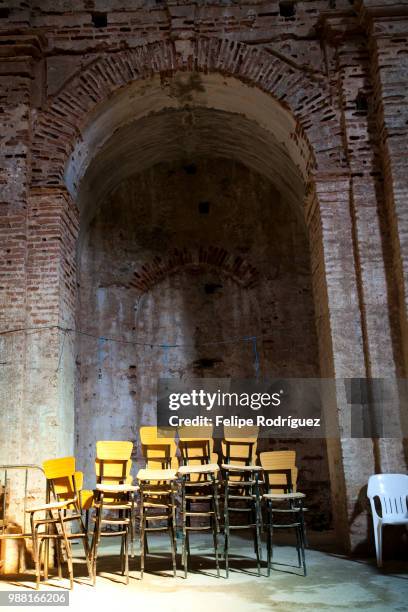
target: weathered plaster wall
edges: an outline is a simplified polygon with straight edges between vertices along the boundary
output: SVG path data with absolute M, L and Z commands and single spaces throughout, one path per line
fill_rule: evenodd
M 137 447 L 134 458 L 140 466 L 139 426 L 155 423 L 157 380 L 161 375 L 180 378 L 203 377 L 253 378 L 255 374 L 254 343 L 243 338 L 256 336 L 261 377 L 318 377 L 319 373 L 308 242 L 305 226 L 274 186 L 262 176 L 232 160 L 189 157 L 178 164 L 161 164 L 125 180 L 97 205 L 83 242 L 80 259 L 80 299 L 77 328 L 96 336 L 148 343 L 146 347 L 119 342 L 99 341 L 94 337 L 78 335 L 78 375 L 76 418 L 76 455 L 90 485 L 93 481 L 95 442 L 99 439 L 132 439 Z M 330 523 L 329 483 L 325 442 L 321 440 L 298 440 L 288 444 L 297 449 L 299 461 L 303 466 L 301 486 L 308 491 L 313 527 L 326 528 Z M 181 344 L 186 346 L 164 350 L 156 347 L 165 344 Z M 288 441 L 272 443 L 274 448 L 287 447 Z M 200 212 L 200 207 L 209 206 L 208 214 Z

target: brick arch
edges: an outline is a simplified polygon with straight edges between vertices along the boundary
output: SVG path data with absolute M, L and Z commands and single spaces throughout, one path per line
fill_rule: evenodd
M 88 117 L 95 107 L 110 98 L 116 91 L 132 82 L 158 74 L 164 78 L 169 77 L 179 71 L 217 72 L 227 76 L 235 77 L 247 84 L 255 86 L 269 94 L 294 116 L 296 123 L 296 128 L 291 136 L 297 143 L 304 139 L 308 143 L 310 154 L 309 171 L 318 166 L 319 171 L 338 169 L 342 156 L 342 146 L 335 109 L 330 105 L 329 85 L 324 81 L 294 68 L 280 58 L 241 42 L 215 38 L 200 38 L 195 41 L 192 55 L 186 59 L 176 52 L 172 41 L 164 41 L 143 45 L 133 49 L 101 56 L 71 78 L 56 95 L 49 99 L 47 107 L 39 112 L 35 122 L 32 149 L 32 186 L 64 186 L 64 166 L 76 143 L 81 140 L 81 129 L 85 126 Z M 327 149 L 327 141 L 331 142 L 330 152 Z
M 146 293 L 165 278 L 184 269 L 196 270 L 207 269 L 216 269 L 232 279 L 243 288 L 250 289 L 257 285 L 260 277 L 259 271 L 242 256 L 230 253 L 222 247 L 214 246 L 203 246 L 193 249 L 174 249 L 165 257 L 156 256 L 150 261 L 144 264 L 134 272 L 128 286 L 136 289 L 141 293 Z

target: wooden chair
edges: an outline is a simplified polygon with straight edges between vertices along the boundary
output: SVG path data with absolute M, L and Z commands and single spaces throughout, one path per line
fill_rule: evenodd
M 178 471 L 182 485 L 182 499 L 181 508 L 183 535 L 183 542 L 182 557 L 185 577 L 187 577 L 188 567 L 188 559 L 190 555 L 189 537 L 190 531 L 204 531 L 208 530 L 212 531 L 217 573 L 220 576 L 218 550 L 219 516 L 218 485 L 219 485 L 218 476 L 219 468 L 217 463 L 218 457 L 213 450 L 212 427 L 186 427 L 179 429 L 180 466 Z M 208 519 L 208 525 L 193 525 L 191 521 L 195 519 Z M 208 506 L 204 511 L 203 507 Z
M 267 509 L 267 527 L 268 531 L 267 548 L 267 556 L 268 576 L 270 575 L 273 553 L 273 529 L 295 529 L 296 535 L 298 562 L 299 567 L 303 567 L 303 572 L 306 577 L 305 549 L 306 541 L 303 500 L 305 495 L 297 491 L 297 484 L 298 470 L 295 464 L 296 458 L 296 451 L 272 451 L 260 453 L 260 459 L 264 472 L 266 492 L 263 496 Z M 276 522 L 273 515 L 285 518 L 288 514 L 291 518 L 289 522 Z
M 144 573 L 146 556 L 148 550 L 147 533 L 152 532 L 166 531 L 169 533 L 172 555 L 173 573 L 176 577 L 176 506 L 177 472 L 176 444 L 174 438 L 174 430 L 169 432 L 167 437 L 160 437 L 156 426 L 145 426 L 140 428 L 140 437 L 142 452 L 146 464 L 144 469 L 139 470 L 137 476 L 140 488 L 140 537 L 141 559 L 141 578 Z
M 96 576 L 96 567 L 98 548 L 101 537 L 121 536 L 121 547 L 120 554 L 122 575 L 126 575 L 126 583 L 129 584 L 129 540 L 131 536 L 134 511 L 134 495 L 138 488 L 132 484 L 132 477 L 130 473 L 132 464 L 131 455 L 134 443 L 126 441 L 98 441 L 96 445 L 96 458 L 95 465 L 97 482 L 95 492 L 95 499 L 93 505 L 95 509 L 95 522 L 92 545 L 93 578 L 95 584 Z
M 53 498 L 51 502 L 37 506 L 27 510 L 30 515 L 31 528 L 36 575 L 36 587 L 39 588 L 41 577 L 41 562 L 44 542 L 52 540 L 56 543 L 58 574 L 61 578 L 61 560 L 62 556 L 61 543 L 64 543 L 70 580 L 70 588 L 73 588 L 73 569 L 71 539 L 81 539 L 83 544 L 89 576 L 92 581 L 92 569 L 88 539 L 88 535 L 82 518 L 81 497 L 81 491 L 83 479 L 82 473 L 75 470 L 75 457 L 65 457 L 44 461 L 43 467 L 50 493 Z M 67 527 L 74 522 L 78 523 L 79 531 L 71 532 Z M 45 579 L 47 579 L 48 563 L 45 564 Z M 37 518 L 39 512 L 43 516 Z M 44 531 L 40 531 L 40 527 L 44 527 Z
M 261 538 L 262 522 L 260 487 L 262 468 L 256 462 L 258 427 L 242 429 L 230 427 L 224 427 L 224 437 L 221 444 L 222 454 L 222 466 L 224 482 L 224 552 L 226 576 L 229 576 L 229 558 L 230 536 L 231 530 L 251 529 L 253 534 L 258 574 L 260 576 L 260 565 L 262 558 Z M 237 524 L 231 524 L 231 514 L 247 516 L 247 520 L 243 523 Z

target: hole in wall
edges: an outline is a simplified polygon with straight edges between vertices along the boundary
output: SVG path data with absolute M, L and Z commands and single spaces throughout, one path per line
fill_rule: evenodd
M 204 285 L 204 290 L 207 295 L 215 294 L 218 291 L 223 288 L 223 285 L 215 283 L 208 283 Z
M 295 2 L 291 0 L 283 0 L 279 2 L 279 12 L 281 16 L 286 18 L 290 18 L 295 16 L 296 10 Z
M 102 28 L 107 27 L 107 14 L 105 13 L 91 13 L 91 16 L 92 22 L 95 28 Z
M 197 168 L 196 164 L 192 163 L 191 164 L 187 164 L 184 166 L 183 167 L 186 173 L 190 175 L 195 175 L 197 172 Z
M 196 369 L 210 369 L 216 366 L 217 364 L 222 362 L 222 360 L 221 359 L 213 358 L 202 358 L 193 362 L 193 368 Z
M 366 94 L 361 91 L 359 91 L 355 100 L 356 110 L 359 111 L 368 111 L 368 99 Z
M 200 201 L 198 205 L 198 209 L 200 214 L 209 214 L 210 210 L 210 202 L 208 201 Z

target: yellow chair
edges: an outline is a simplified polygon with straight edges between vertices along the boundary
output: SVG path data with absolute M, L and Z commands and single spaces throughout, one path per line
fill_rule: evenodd
M 233 465 L 256 465 L 256 457 L 259 427 L 251 427 L 241 428 L 224 426 L 224 437 L 221 443 L 222 457 L 222 463 Z
M 82 473 L 76 471 L 74 456 L 43 461 L 43 468 L 47 481 L 47 485 L 54 501 L 27 510 L 30 515 L 31 527 L 33 542 L 33 553 L 36 571 L 36 587 L 39 588 L 41 573 L 42 545 L 46 541 L 54 540 L 56 544 L 58 574 L 61 578 L 61 542 L 64 542 L 70 580 L 70 587 L 73 588 L 73 571 L 71 539 L 81 539 L 83 545 L 90 579 L 92 580 L 92 570 L 87 532 L 81 515 L 81 491 L 83 479 Z M 79 526 L 79 531 L 72 533 L 67 528 L 67 524 L 75 521 Z M 48 564 L 46 559 L 44 575 L 47 580 Z M 45 517 L 36 518 L 37 513 L 45 513 Z M 45 527 L 44 531 L 40 532 L 39 527 Z M 46 554 L 48 556 L 48 546 Z
M 178 471 L 182 484 L 182 502 L 181 506 L 183 537 L 182 557 L 185 577 L 187 577 L 188 567 L 188 560 L 190 556 L 189 535 L 191 531 L 201 531 L 208 530 L 212 531 L 217 573 L 219 577 L 218 537 L 219 529 L 218 474 L 219 472 L 218 457 L 214 450 L 214 442 L 212 436 L 213 427 L 183 427 L 178 430 L 179 438 L 178 447 L 180 451 L 180 466 Z M 193 518 L 208 519 L 208 525 L 192 525 Z M 207 505 L 208 509 L 203 511 L 203 505 Z
M 262 547 L 261 540 L 262 520 L 260 487 L 261 481 L 262 467 L 258 465 L 256 457 L 258 432 L 258 427 L 237 428 L 231 427 L 224 427 L 224 437 L 221 443 L 222 457 L 222 467 L 224 479 L 224 552 L 226 576 L 229 576 L 229 554 L 231 530 L 253 529 L 255 551 L 257 564 L 258 575 L 260 575 L 260 563 L 262 559 Z M 240 524 L 231 524 L 230 519 L 231 513 L 245 516 L 249 519 Z
M 140 438 L 142 453 L 147 469 L 177 469 L 178 465 L 178 461 L 176 455 L 177 449 L 174 430 L 159 429 L 155 426 L 142 426 L 140 429 Z M 162 435 L 166 432 L 167 436 Z
M 120 554 L 122 575 L 126 574 L 126 583 L 129 583 L 129 539 L 133 537 L 134 495 L 137 490 L 136 486 L 132 485 L 131 468 L 132 464 L 131 457 L 134 443 L 126 441 L 98 441 L 96 445 L 96 459 L 95 463 L 96 479 L 95 499 L 93 505 L 95 509 L 95 524 L 92 542 L 92 555 L 94 584 L 96 577 L 96 565 L 98 548 L 101 537 L 116 536 L 121 536 L 121 549 Z M 111 529 L 103 530 L 103 525 Z M 117 530 L 112 530 L 112 527 L 117 527 Z M 103 514 L 108 511 L 108 515 Z
M 305 553 L 306 539 L 303 502 L 305 495 L 297 491 L 297 485 L 298 469 L 295 464 L 296 458 L 295 451 L 287 450 L 285 451 L 271 451 L 260 453 L 260 460 L 264 473 L 266 492 L 263 496 L 267 508 L 268 524 L 267 555 L 268 575 L 270 575 L 273 552 L 273 546 L 272 537 L 274 529 L 294 528 L 296 533 L 296 544 L 298 559 L 298 566 L 303 568 L 303 572 L 306 577 L 306 570 Z M 274 514 L 281 518 L 290 515 L 290 522 L 274 522 Z
M 172 552 L 173 573 L 176 577 L 176 505 L 175 498 L 177 487 L 177 470 L 176 444 L 174 438 L 174 430 L 169 432 L 168 437 L 161 437 L 156 426 L 145 426 L 140 428 L 140 439 L 143 456 L 145 460 L 146 467 L 138 472 L 137 476 L 140 488 L 140 537 L 141 559 L 141 577 L 143 577 L 146 556 L 148 549 L 147 534 L 151 532 L 168 531 L 170 539 Z M 150 526 L 158 521 L 165 522 L 164 526 Z

